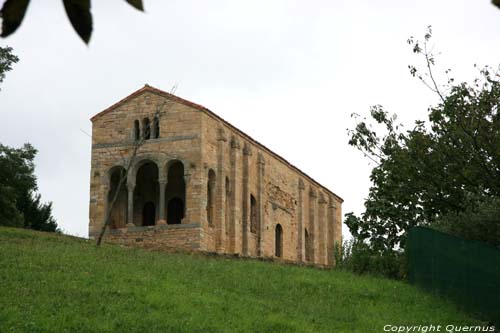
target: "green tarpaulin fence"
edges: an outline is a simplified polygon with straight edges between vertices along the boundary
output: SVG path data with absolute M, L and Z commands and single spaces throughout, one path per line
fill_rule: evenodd
M 494 323 L 496 327 L 500 327 L 500 249 L 478 242 L 465 240 L 431 229 L 423 227 L 414 227 L 409 231 L 407 244 L 408 266 L 408 276 L 410 283 L 431 291 L 446 295 L 461 305 L 469 312 L 476 313 L 485 319 Z

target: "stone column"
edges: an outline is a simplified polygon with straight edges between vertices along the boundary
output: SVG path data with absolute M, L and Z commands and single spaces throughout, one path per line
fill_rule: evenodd
M 265 186 L 264 182 L 265 160 L 263 154 L 259 152 L 258 159 L 258 181 L 257 185 L 258 187 L 257 192 L 258 190 L 257 201 L 258 216 L 257 227 L 257 256 L 262 256 L 263 250 L 263 231 L 265 227 L 264 215 L 264 201 L 265 189 L 264 191 Z
M 317 253 L 316 255 L 317 249 L 316 241 L 317 237 L 317 232 L 316 227 L 317 223 L 316 219 L 317 215 L 317 195 L 315 190 L 311 186 L 309 194 L 309 232 L 310 244 L 308 244 L 310 251 L 310 260 L 312 263 L 316 263 Z
M 319 252 L 318 263 L 323 264 L 327 264 L 327 234 L 326 226 L 327 222 L 327 216 L 326 218 L 327 211 L 326 206 L 327 202 L 322 192 L 319 196 L 318 219 L 318 240 Z
M 159 219 L 157 223 L 159 225 L 163 225 L 167 223 L 166 221 L 165 214 L 165 191 L 167 183 L 167 179 L 161 178 L 163 179 L 159 179 Z
M 127 223 L 127 227 L 131 227 L 135 226 L 134 221 L 134 192 L 135 186 L 136 184 L 131 182 L 127 182 L 128 196 L 128 206 Z
M 303 225 L 303 193 L 305 186 L 303 180 L 299 178 L 298 187 L 298 213 L 297 219 L 298 217 L 297 230 L 297 261 L 300 262 L 304 261 L 303 252 L 304 251 L 303 236 L 304 230 Z
M 335 235 L 334 231 L 335 227 L 336 205 L 335 200 L 331 197 L 329 198 L 328 213 L 328 239 L 327 243 L 328 263 L 330 266 L 335 264 L 333 258 L 334 249 L 335 243 Z
M 249 158 L 252 153 L 249 144 L 245 143 L 243 150 L 243 202 L 242 227 L 242 255 L 248 255 L 248 235 L 249 203 L 249 179 L 248 181 L 249 173 Z
M 217 152 L 217 173 L 216 196 L 216 213 L 215 224 L 216 252 L 225 252 L 225 215 L 224 211 L 225 207 L 225 183 L 224 160 L 224 156 L 225 142 L 227 141 L 225 133 L 223 129 L 219 127 L 218 131 L 218 135 L 217 139 L 218 143 Z
M 239 153 L 240 145 L 239 141 L 236 137 L 232 137 L 231 142 L 231 153 L 230 157 L 231 169 L 231 180 L 230 178 L 231 185 L 230 210 L 229 218 L 230 218 L 228 235 L 229 239 L 229 253 L 236 253 L 236 217 L 239 210 L 237 207 L 237 185 L 240 185 L 237 181 L 238 171 L 237 173 L 238 167 L 237 163 L 239 159 Z

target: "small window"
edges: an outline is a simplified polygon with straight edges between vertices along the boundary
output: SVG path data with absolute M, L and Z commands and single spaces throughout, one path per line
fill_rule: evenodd
M 278 257 L 282 257 L 283 253 L 283 232 L 282 228 L 280 224 L 277 224 L 275 230 L 275 256 Z
M 158 139 L 160 135 L 160 128 L 159 117 L 157 116 L 155 116 L 153 122 L 153 130 L 154 128 L 153 138 Z
M 210 169 L 208 174 L 207 191 L 207 208 L 206 206 L 208 223 L 211 227 L 212 226 L 215 218 L 215 185 L 216 185 L 215 172 L 211 169 Z
M 138 141 L 140 138 L 140 125 L 139 120 L 135 120 L 134 123 L 134 137 L 135 141 Z
M 149 118 L 144 118 L 143 121 L 143 132 L 144 138 L 145 140 L 149 140 L 151 137 L 151 129 L 150 122 Z
M 250 195 L 250 230 L 252 233 L 256 233 L 257 229 L 257 222 L 258 218 L 257 203 L 255 197 L 252 195 Z

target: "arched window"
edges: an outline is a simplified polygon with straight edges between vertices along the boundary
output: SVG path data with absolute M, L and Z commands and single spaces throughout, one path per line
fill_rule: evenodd
M 140 125 L 139 120 L 135 120 L 134 123 L 134 137 L 135 141 L 141 140 L 140 139 Z
M 145 140 L 149 140 L 151 137 L 151 129 L 150 122 L 149 118 L 144 118 L 143 121 L 143 135 Z
M 160 126 L 159 117 L 157 116 L 155 116 L 153 122 L 154 133 L 153 134 L 153 138 L 158 139 L 160 135 Z
M 278 257 L 282 257 L 283 247 L 283 232 L 282 228 L 280 224 L 277 224 L 275 230 L 275 256 Z
M 216 179 L 215 172 L 211 169 L 210 169 L 208 174 L 207 191 L 207 208 L 206 206 L 207 214 L 207 220 L 209 225 L 212 226 L 215 218 L 214 213 L 215 215 L 215 191 Z
M 250 195 L 250 230 L 252 233 L 256 233 L 257 229 L 258 213 L 257 207 L 257 203 L 255 197 L 252 195 Z

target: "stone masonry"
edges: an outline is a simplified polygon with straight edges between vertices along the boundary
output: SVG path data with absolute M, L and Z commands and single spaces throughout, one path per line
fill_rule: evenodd
M 146 248 L 214 252 L 253 257 L 280 258 L 287 261 L 332 266 L 334 245 L 341 242 L 341 198 L 309 177 L 284 159 L 216 115 L 206 108 L 147 85 L 93 117 L 89 220 L 89 237 L 96 238 L 103 224 L 110 204 L 116 195 L 116 200 L 110 213 L 110 227 L 105 235 L 104 241 Z M 125 178 L 125 170 L 128 166 L 137 139 L 143 141 Z

